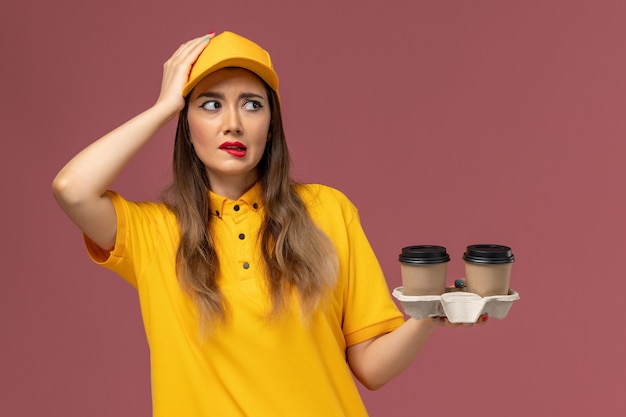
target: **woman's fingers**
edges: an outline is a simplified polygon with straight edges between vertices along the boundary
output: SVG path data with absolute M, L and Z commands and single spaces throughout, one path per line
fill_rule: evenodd
M 439 316 L 431 318 L 434 323 L 439 326 L 449 328 L 455 328 L 460 327 L 469 328 L 473 327 L 474 324 L 478 324 L 480 326 L 484 326 L 488 321 L 488 314 L 484 314 L 479 317 L 476 323 L 452 323 L 444 316 Z
M 178 112 L 184 107 L 184 99 L 182 96 L 183 89 L 188 80 L 189 73 L 193 64 L 215 34 L 216 33 L 212 32 L 210 34 L 193 39 L 181 45 L 164 64 L 162 82 L 160 94 L 157 103 L 165 103 L 175 107 Z
M 192 64 L 210 41 L 211 38 L 215 36 L 215 31 L 208 34 L 188 41 L 180 46 L 166 63 L 173 64 L 187 63 Z
M 447 317 L 443 316 L 438 316 L 436 317 L 432 317 L 432 320 L 437 326 L 449 328 L 454 328 L 458 327 L 462 325 L 461 323 L 452 323 L 448 321 Z

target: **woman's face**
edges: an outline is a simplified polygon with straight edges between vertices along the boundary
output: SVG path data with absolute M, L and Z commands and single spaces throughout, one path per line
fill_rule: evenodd
M 256 168 L 263 155 L 268 136 L 271 114 L 268 97 L 263 83 L 256 75 L 247 70 L 239 68 L 224 68 L 208 75 L 191 92 L 188 109 L 188 120 L 191 138 L 196 153 L 205 166 L 212 190 L 227 187 L 231 184 L 251 186 L 256 180 Z

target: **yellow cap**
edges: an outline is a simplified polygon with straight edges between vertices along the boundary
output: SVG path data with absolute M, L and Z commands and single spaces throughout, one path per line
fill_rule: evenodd
M 225 31 L 211 39 L 208 45 L 199 56 L 191 69 L 188 81 L 183 90 L 183 97 L 187 95 L 203 78 L 213 72 L 226 67 L 238 67 L 246 69 L 256 74 L 268 84 L 278 94 L 278 77 L 272 65 L 269 53 L 255 43 L 241 36 L 231 32 Z

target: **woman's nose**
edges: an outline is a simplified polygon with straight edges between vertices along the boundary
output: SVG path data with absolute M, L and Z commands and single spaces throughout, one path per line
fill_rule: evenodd
M 241 118 L 237 109 L 227 108 L 223 113 L 223 117 L 222 121 L 223 125 L 222 130 L 224 134 L 240 134 L 242 131 Z

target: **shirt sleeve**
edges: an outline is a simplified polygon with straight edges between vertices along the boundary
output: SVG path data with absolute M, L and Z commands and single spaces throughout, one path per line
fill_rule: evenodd
M 163 209 L 162 204 L 150 203 L 146 202 L 142 203 L 130 202 L 115 192 L 109 190 L 107 194 L 111 200 L 115 209 L 117 221 L 116 239 L 114 248 L 110 251 L 103 250 L 86 236 L 84 238 L 87 251 L 92 261 L 116 273 L 136 288 L 142 272 L 155 256 L 161 237 L 162 227 L 157 225 L 162 217 Z
M 354 345 L 394 330 L 404 323 L 404 317 L 392 299 L 390 291 L 377 258 L 366 236 L 361 224 L 357 208 L 344 194 L 333 188 L 320 185 L 310 184 L 301 188 L 312 218 L 331 239 L 337 251 L 340 266 L 338 283 L 340 294 L 334 295 L 341 298 L 341 328 L 347 346 Z
M 347 234 L 349 242 L 348 266 L 349 270 L 348 287 L 346 293 L 346 299 L 343 328 L 347 346 L 353 345 L 392 331 L 404 323 L 404 317 L 391 298 L 390 292 L 382 270 L 374 252 L 362 228 L 357 210 L 353 208 L 353 216 L 347 227 Z

